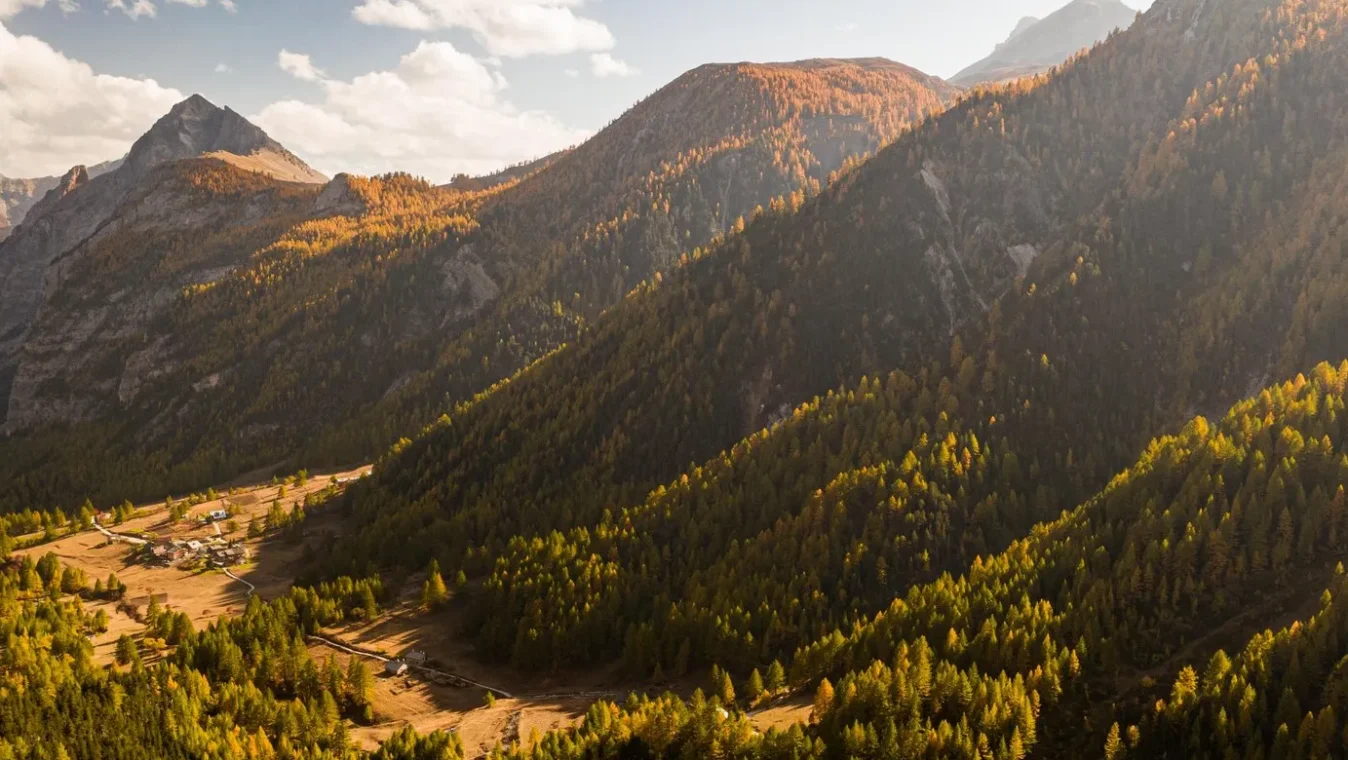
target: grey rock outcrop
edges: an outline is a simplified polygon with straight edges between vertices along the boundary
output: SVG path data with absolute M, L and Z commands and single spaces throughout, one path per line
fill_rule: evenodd
M 135 143 L 123 161 L 98 167 L 114 169 L 95 178 L 83 167 L 75 167 L 63 177 L 28 211 L 23 223 L 0 243 L 0 429 L 10 433 L 15 427 L 12 411 L 17 410 L 30 419 L 34 412 L 23 399 L 41 378 L 29 376 L 16 390 L 16 378 L 25 351 L 46 353 L 57 348 L 49 345 L 26 345 L 43 307 L 61 285 L 64 276 L 128 201 L 136 200 L 131 209 L 145 223 L 185 224 L 191 220 L 173 218 L 178 199 L 167 197 L 152 198 L 153 188 L 144 187 L 157 168 L 171 162 L 203 156 L 237 156 L 248 160 L 250 167 L 293 181 L 327 181 L 244 118 L 229 109 L 217 107 L 196 94 L 176 106 Z M 71 408 L 58 418 L 80 419 L 82 410 Z

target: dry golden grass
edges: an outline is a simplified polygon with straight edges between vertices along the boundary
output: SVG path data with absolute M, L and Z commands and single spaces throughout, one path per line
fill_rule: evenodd
M 768 706 L 760 710 L 752 711 L 749 715 L 750 721 L 758 731 L 763 732 L 773 729 L 784 731 L 798 723 L 809 723 L 812 710 L 812 702 L 807 698 L 795 698 Z
M 215 570 L 187 571 L 169 567 L 149 567 L 132 561 L 137 549 L 122 543 L 110 543 L 101 533 L 91 530 L 16 552 L 19 556 L 29 554 L 36 558 L 54 552 L 64 565 L 80 568 L 87 574 L 90 584 L 113 573 L 127 586 L 125 600 L 142 606 L 153 595 L 167 595 L 166 607 L 188 614 L 199 630 L 222 615 L 238 614 L 247 602 L 248 587 Z M 164 502 L 139 506 L 137 517 L 111 529 L 117 533 L 149 532 L 161 538 L 204 538 L 215 534 L 215 528 L 191 519 L 225 507 L 226 500 L 236 506 L 238 531 L 230 535 L 221 524 L 221 531 L 230 539 L 245 539 L 248 520 L 254 516 L 261 520 L 278 495 L 279 487 L 268 484 L 239 489 L 232 495 L 192 507 L 187 520 L 170 525 Z M 255 557 L 250 564 L 232 571 L 254 585 L 262 598 L 272 598 L 288 591 L 292 584 L 293 566 L 303 547 L 260 539 L 245 540 Z M 89 604 L 90 609 L 105 609 L 109 619 L 109 631 L 94 639 L 96 657 L 101 662 L 111 662 L 113 646 L 122 633 L 140 634 L 144 627 L 110 603 Z M 366 467 L 354 471 L 313 476 L 305 487 L 289 486 L 282 502 L 285 508 L 329 486 L 331 477 L 354 478 L 370 470 Z

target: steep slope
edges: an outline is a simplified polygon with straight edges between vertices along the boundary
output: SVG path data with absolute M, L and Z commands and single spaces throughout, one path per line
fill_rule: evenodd
M 981 94 L 903 138 L 795 215 L 774 216 L 637 294 L 596 322 L 580 340 L 456 412 L 378 466 L 376 480 L 355 492 L 349 510 L 357 528 L 324 559 L 338 568 L 416 567 L 430 559 L 488 577 L 483 640 L 494 654 L 541 667 L 571 657 L 611 658 L 658 627 L 678 589 L 716 587 L 733 568 L 715 564 L 719 554 L 811 504 L 809 493 L 842 485 L 895 458 L 884 442 L 903 447 L 929 430 L 949 443 L 913 444 L 916 460 L 979 459 L 966 431 L 1018 465 L 990 460 L 983 478 L 1031 479 L 987 504 L 988 491 L 922 471 L 922 481 L 935 484 L 933 528 L 910 538 L 930 563 L 885 554 L 900 584 L 1006 542 L 1020 530 L 1104 484 L 1149 438 L 1202 410 L 1219 409 L 1249 391 L 1251 378 L 1235 367 L 1266 368 L 1263 346 L 1279 345 L 1279 367 L 1303 368 L 1347 353 L 1336 188 L 1348 170 L 1334 124 L 1342 108 L 1320 93 L 1341 91 L 1348 53 L 1342 4 L 1319 1 L 1290 8 L 1259 0 L 1213 5 L 1196 1 L 1158 4 L 1139 24 L 1048 80 Z M 834 427 L 749 458 L 735 442 L 789 415 L 796 404 L 867 373 L 886 373 L 897 366 L 918 380 L 912 407 L 899 401 L 860 416 L 824 415 Z M 1216 375 L 1194 359 L 1198 346 L 1234 366 Z M 790 621 L 795 636 L 822 622 L 847 627 L 847 615 Z M 723 610 L 706 618 L 723 626 L 736 619 Z M 1276 289 L 1258 281 L 1273 266 Z
M 11 179 L 0 175 L 0 240 L 8 237 L 14 227 L 21 223 L 24 217 L 36 202 L 55 186 L 59 178 L 51 177 L 36 179 Z
M 980 84 L 1000 82 L 1041 73 L 1061 64 L 1080 51 L 1102 41 L 1115 30 L 1128 28 L 1135 20 L 1137 11 L 1118 0 L 1073 0 L 1069 4 L 1041 20 L 1030 18 L 1022 19 L 1005 43 L 999 44 L 991 55 L 959 72 L 949 81 L 957 86 L 970 87 Z
M 82 166 L 71 170 L 28 214 L 24 224 L 0 245 L 0 395 L 8 399 L 26 340 L 40 310 L 61 286 L 66 271 L 79 260 L 82 251 L 98 244 L 99 236 L 127 199 L 141 190 L 157 168 L 171 162 L 209 154 L 254 162 L 253 167 L 267 166 L 265 173 L 282 174 L 281 179 L 320 183 L 324 180 L 255 127 L 228 109 L 218 109 L 200 96 L 193 96 L 175 107 L 134 144 L 130 152 L 114 170 L 94 177 Z M 7 430 L 15 429 L 7 415 L 2 419 Z
M 194 95 L 174 107 L 134 144 L 117 173 L 121 179 L 135 181 L 158 165 L 171 161 L 202 156 L 210 156 L 233 163 L 250 171 L 258 171 L 280 181 L 320 184 L 327 182 L 326 177 L 314 171 L 261 130 L 230 109 L 218 107 L 199 95 Z
M 305 451 L 305 461 L 344 461 L 383 447 L 556 348 L 654 274 L 666 272 L 697 256 L 764 210 L 793 211 L 833 179 L 930 114 L 941 111 L 958 93 L 955 88 L 903 65 L 880 59 L 803 61 L 789 64 L 721 64 L 698 67 L 649 97 L 582 146 L 560 157 L 553 165 L 485 204 L 479 233 L 471 243 L 470 253 L 488 263 L 503 295 L 476 325 L 438 350 L 435 368 L 403 377 L 395 393 L 349 423 L 329 432 Z
M 100 270 L 69 268 L 61 286 L 75 310 L 47 309 L 10 400 L 12 444 L 28 470 L 13 469 L 6 504 L 121 497 L 129 487 L 186 488 L 303 453 L 306 464 L 369 457 L 432 420 L 457 399 L 470 397 L 567 341 L 641 282 L 743 224 L 758 208 L 796 208 L 841 170 L 892 140 L 957 94 L 949 85 L 889 61 L 865 60 L 707 66 L 693 71 L 641 103 L 593 139 L 522 178 L 507 179 L 481 192 L 415 186 L 404 178 L 379 183 L 374 202 L 343 207 L 344 177 L 324 190 L 318 206 L 349 220 L 334 235 L 299 226 L 269 246 L 236 254 L 252 262 L 219 283 L 189 289 L 168 319 L 131 331 L 105 326 L 103 337 L 86 340 L 79 327 L 89 323 L 107 278 Z M 159 372 L 154 381 L 116 399 L 109 391 L 145 360 Z M 75 461 L 68 452 L 91 448 L 126 453 L 92 461 Z M 51 347 L 68 343 L 88 347 L 63 364 Z M 88 261 L 126 256 L 97 253 L 101 240 L 88 247 Z M 230 128 L 201 126 L 191 134 L 231 134 Z M 52 382 L 74 371 L 81 383 Z M 57 435 L 52 428 L 73 423 L 78 427 Z
M 46 177 L 34 179 L 11 179 L 0 175 L 0 241 L 9 236 L 15 227 L 21 224 L 31 208 L 59 183 L 60 177 Z M 86 168 L 88 175 L 93 178 L 117 169 L 122 164 L 122 158 Z
M 770 759 L 810 756 L 950 758 L 1092 757 L 1103 746 L 1105 757 L 1237 757 L 1334 756 L 1342 740 L 1342 678 L 1348 643 L 1341 594 L 1348 588 L 1339 559 L 1345 548 L 1344 480 L 1348 478 L 1348 429 L 1344 425 L 1348 361 L 1270 388 L 1232 408 L 1218 423 L 1196 418 L 1177 433 L 1154 441 L 1094 497 L 1031 530 L 1004 551 L 975 558 L 959 571 L 900 591 L 882 612 L 826 633 L 760 672 L 742 664 L 712 674 L 711 690 L 684 702 L 671 695 L 596 707 L 583 727 L 543 739 L 546 757 L 567 760 L 601 753 L 657 758 L 728 756 Z M 716 619 L 720 646 L 766 665 L 775 650 L 736 626 L 761 627 L 770 636 L 778 616 L 795 612 L 769 602 L 762 610 L 744 609 Z M 866 550 L 886 533 L 861 532 L 857 523 L 808 547 L 812 559 L 849 548 L 834 560 L 838 568 L 873 583 L 885 566 Z M 799 691 L 815 692 L 811 722 L 760 734 L 739 711 Z M 847 604 L 846 596 L 805 587 L 793 604 Z M 780 551 L 776 529 L 746 541 L 745 554 Z M 1280 631 L 1257 633 L 1239 658 L 1228 658 L 1219 647 L 1270 624 Z M 661 627 L 698 637 L 682 609 L 662 617 Z M 659 671 L 685 657 L 685 648 L 652 650 Z M 760 568 L 786 578 L 798 569 L 781 553 L 779 562 Z M 576 587 L 603 581 L 597 574 L 571 577 Z M 760 574 L 747 583 L 771 582 Z

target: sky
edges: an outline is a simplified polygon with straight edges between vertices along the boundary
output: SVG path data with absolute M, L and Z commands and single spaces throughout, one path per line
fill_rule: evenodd
M 76 164 L 92 164 L 118 157 L 173 104 L 196 92 L 247 117 L 321 172 L 373 174 L 397 170 L 445 182 L 457 173 L 483 174 L 579 143 L 686 70 L 708 62 L 785 61 L 817 57 L 886 57 L 946 78 L 988 54 L 1024 16 L 1045 17 L 1067 0 L 482 0 L 0 0 L 0 176 L 31 177 L 59 174 Z M 1140 9 L 1152 0 L 1123 0 Z

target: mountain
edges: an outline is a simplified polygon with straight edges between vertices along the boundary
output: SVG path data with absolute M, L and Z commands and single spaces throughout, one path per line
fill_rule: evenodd
M 700 66 L 649 97 L 589 141 L 530 171 L 472 188 L 434 188 L 406 177 L 336 179 L 320 192 L 309 217 L 293 206 L 274 214 L 266 208 L 267 183 L 255 178 L 256 208 L 230 188 L 243 179 L 215 166 L 210 185 L 187 169 L 148 176 L 117 210 L 98 213 L 106 232 L 83 243 L 77 261 L 62 259 L 59 278 L 37 322 L 10 342 L 22 346 L 7 404 L 8 450 L 16 451 L 3 503 L 19 505 L 189 488 L 288 459 L 334 462 L 370 457 L 433 420 L 458 399 L 470 398 L 569 341 L 635 287 L 746 224 L 760 209 L 791 209 L 957 96 L 956 88 L 897 63 L 870 60 Z M 266 137 L 218 118 L 184 118 L 202 107 L 191 100 L 143 139 L 152 145 L 210 142 L 210 150 L 256 151 Z M 141 220 L 157 220 L 157 183 L 190 181 L 218 207 L 210 215 L 189 206 L 163 215 L 163 227 L 142 228 Z M 260 237 L 215 235 L 243 223 L 272 225 Z M 90 447 L 122 454 L 76 461 L 73 453 Z M 168 265 L 178 259 L 212 261 L 198 271 Z M 60 207 L 83 220 L 76 190 Z M 127 172 L 158 152 L 132 150 Z M 196 243 L 202 238 L 219 240 L 208 256 Z
M 10 403 L 15 383 L 33 382 L 22 371 L 31 332 L 41 315 L 52 315 L 64 282 L 91 251 L 123 236 L 151 230 L 178 235 L 203 219 L 175 218 L 190 195 L 179 191 L 154 193 L 158 180 L 173 173 L 160 170 L 179 160 L 208 157 L 281 182 L 323 182 L 323 178 L 231 110 L 218 108 L 195 95 L 175 107 L 134 144 L 130 152 L 113 170 L 94 177 L 85 167 L 75 167 L 30 209 L 22 225 L 0 245 L 0 391 Z M 42 418 L 70 421 L 81 417 L 50 408 L 41 410 Z M 7 430 L 26 423 L 23 417 L 7 411 L 3 419 Z M 103 316 L 87 315 L 81 330 L 94 330 Z M 96 314 L 107 315 L 110 304 L 103 303 Z M 267 213 L 255 208 L 253 216 Z
M 715 666 L 712 689 L 685 702 L 669 695 L 602 707 L 594 724 L 549 740 L 548 756 L 1076 757 L 1214 757 L 1334 756 L 1341 746 L 1345 636 L 1343 553 L 1348 297 L 1344 258 L 1348 154 L 1332 128 L 1346 113 L 1332 93 L 1348 89 L 1348 16 L 1341 2 L 1158 2 L 1137 25 L 1048 77 L 978 93 L 913 130 L 794 213 L 771 214 L 611 309 L 575 341 L 395 447 L 345 503 L 343 539 L 314 553 L 315 578 L 347 571 L 401 578 L 431 563 L 467 575 L 463 621 L 486 657 L 541 671 L 620 661 L 634 678 L 680 677 Z M 816 693 L 811 723 L 764 735 L 736 710 L 755 671 L 781 674 L 779 693 Z
M 1341 202 L 1348 158 L 1332 136 L 1342 106 L 1320 95 L 1345 87 L 1348 16 L 1328 0 L 1274 15 L 1272 0 L 1186 1 L 1158 4 L 1135 26 L 1049 78 L 977 94 L 913 130 L 794 213 L 772 213 L 606 312 L 575 342 L 452 412 L 417 439 L 400 443 L 349 499 L 345 538 L 314 558 L 327 572 L 411 571 L 432 560 L 483 581 L 468 623 L 487 655 L 528 667 L 623 659 L 637 671 L 680 662 L 761 666 L 880 610 L 892 594 L 988 555 L 1101 489 L 1155 436 L 1177 429 L 1197 414 L 1217 414 L 1269 382 L 1346 356 Z M 745 583 L 739 573 L 755 566 L 800 570 L 800 576 Z M 861 555 L 886 559 L 874 577 L 847 574 Z M 807 540 L 832 531 L 838 542 L 826 552 Z M 748 544 L 760 539 L 774 543 L 751 555 Z
M 21 223 L 25 215 L 37 201 L 56 185 L 58 178 L 50 177 L 35 179 L 12 179 L 0 176 L 0 241 L 9 235 L 14 227 Z
M 213 159 L 167 164 L 141 192 L 193 193 L 189 210 L 294 204 L 268 245 L 213 226 L 159 239 L 138 234 L 81 258 L 51 303 L 68 319 L 97 314 L 123 289 L 170 275 L 179 256 L 245 255 L 227 277 L 186 287 L 158 324 L 126 332 L 211 347 L 201 355 L 157 354 L 172 388 L 219 365 L 184 402 L 143 390 L 196 459 L 151 444 L 119 460 L 102 452 L 155 426 L 112 422 L 18 438 L 0 454 L 9 493 L 75 491 L 101 479 L 126 491 L 238 467 L 228 448 L 257 445 L 246 403 L 271 413 L 350 414 L 341 404 L 425 359 L 418 345 L 437 346 L 437 364 L 316 439 L 339 450 L 338 430 L 404 426 L 466 367 L 542 355 L 394 446 L 320 518 L 341 535 L 310 542 L 298 587 L 197 630 L 183 613 L 155 606 L 142 641 L 123 639 L 115 668 L 94 665 L 89 634 L 108 622 L 61 593 L 108 596 L 55 554 L 0 564 L 1 671 L 27 688 L 0 691 L 0 755 L 40 745 L 55 754 L 194 758 L 208 742 L 241 757 L 365 758 L 347 744 L 348 720 L 370 721 L 369 671 L 315 663 L 303 637 L 358 620 L 357 636 L 395 627 L 401 647 L 466 630 L 483 656 L 553 681 L 587 665 L 623 671 L 625 700 L 595 702 L 576 725 L 490 751 L 505 760 L 887 758 L 1334 758 L 1348 750 L 1348 495 L 1348 142 L 1348 6 L 1341 0 L 1160 0 L 1133 26 L 1048 75 L 977 91 L 901 132 L 865 162 L 847 160 L 827 187 L 775 199 L 663 269 L 657 263 L 687 217 L 717 223 L 721 208 L 695 199 L 754 168 L 821 168 L 790 149 L 814 103 L 841 97 L 832 88 L 788 99 L 803 120 L 778 118 L 743 96 L 801 89 L 801 73 L 838 67 L 827 61 L 767 72 L 710 67 L 551 165 L 474 194 L 401 177 L 335 179 L 322 189 L 272 181 Z M 643 140 L 700 143 L 719 108 L 772 126 L 710 160 L 671 163 Z M 446 732 L 419 738 L 407 729 L 370 758 L 464 758 L 462 742 Z M 816 123 L 834 145 L 873 127 L 835 114 Z M 102 368 L 102 359 L 40 383 L 62 394 Z M 457 575 L 449 610 L 407 599 Z M 645 268 L 645 279 L 606 305 L 595 287 Z M 88 186 L 77 170 L 53 193 L 55 209 Z M 573 320 L 565 346 L 529 328 Z M 576 246 L 543 243 L 559 230 L 581 232 Z M 740 97 L 701 99 L 707 85 Z M 288 516 L 309 531 L 303 504 Z
M 15 227 L 22 223 L 29 210 L 43 197 L 58 184 L 60 177 L 47 177 L 32 179 L 11 179 L 0 175 L 0 241 L 9 236 Z M 115 170 L 121 163 L 121 159 L 88 167 L 87 172 L 91 178 Z
M 1017 36 L 1039 23 L 1041 19 L 1028 16 L 1021 19 L 1008 37 L 1008 41 L 1015 39 Z
M 1135 20 L 1138 12 L 1118 0 L 1074 0 L 1067 5 L 1042 20 L 1027 17 L 1020 21 L 1006 42 L 1000 44 L 990 56 L 966 68 L 950 79 L 951 83 L 963 87 L 971 87 L 978 84 L 1000 82 L 1041 73 L 1063 63 L 1078 52 L 1103 40 L 1116 29 L 1127 29 Z
M 199 95 L 194 95 L 176 106 L 135 143 L 118 172 L 138 178 L 155 167 L 170 161 L 203 156 L 217 158 L 247 171 L 259 172 L 280 181 L 319 184 L 327 183 L 327 178 L 311 169 L 264 132 L 230 109 L 217 107 Z

